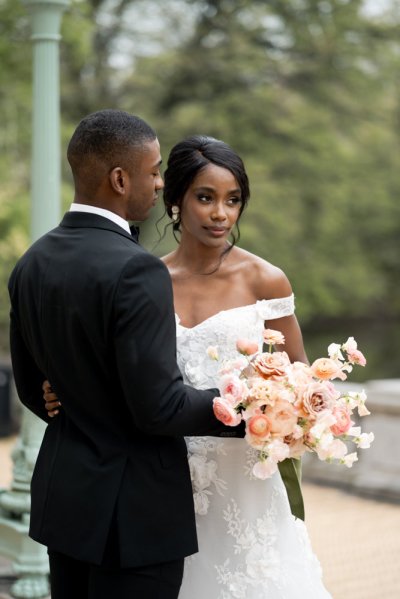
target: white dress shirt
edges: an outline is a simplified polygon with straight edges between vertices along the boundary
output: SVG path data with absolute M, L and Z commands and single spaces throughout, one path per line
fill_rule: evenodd
M 77 203 L 73 202 L 70 207 L 69 211 L 83 212 L 95 214 L 105 217 L 124 229 L 127 233 L 131 234 L 131 233 L 128 221 L 127 221 L 115 213 L 106 209 L 95 206 Z

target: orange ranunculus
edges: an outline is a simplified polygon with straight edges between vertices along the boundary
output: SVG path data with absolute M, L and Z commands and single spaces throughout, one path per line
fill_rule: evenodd
M 314 377 L 323 380 L 327 380 L 335 378 L 339 378 L 345 381 L 346 376 L 336 361 L 330 358 L 319 358 L 312 363 L 311 367 L 310 367 Z
M 271 423 L 269 418 L 263 414 L 259 414 L 254 416 L 248 420 L 247 424 L 247 428 L 250 434 L 257 437 L 261 438 L 265 438 L 269 436 L 271 428 Z

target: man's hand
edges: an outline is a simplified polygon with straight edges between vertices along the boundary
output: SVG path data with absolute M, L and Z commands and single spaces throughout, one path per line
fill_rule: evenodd
M 42 385 L 43 392 L 43 396 L 45 403 L 45 408 L 48 412 L 48 416 L 52 418 L 52 417 L 56 416 L 59 412 L 57 408 L 61 406 L 61 402 L 58 400 L 57 396 L 53 391 L 50 382 L 47 380 L 45 380 Z

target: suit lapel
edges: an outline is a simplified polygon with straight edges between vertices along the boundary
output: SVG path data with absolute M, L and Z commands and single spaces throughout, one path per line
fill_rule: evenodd
M 137 235 L 132 235 L 126 231 L 121 227 L 109 219 L 99 215 L 90 213 L 69 211 L 65 214 L 60 224 L 61 227 L 72 228 L 94 228 L 101 229 L 113 232 L 129 239 L 135 243 L 138 243 Z

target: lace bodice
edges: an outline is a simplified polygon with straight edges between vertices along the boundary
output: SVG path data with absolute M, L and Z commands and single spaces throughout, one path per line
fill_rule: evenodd
M 254 304 L 219 312 L 191 329 L 182 326 L 178 315 L 176 315 L 177 325 L 177 355 L 178 363 L 186 383 L 197 388 L 203 389 L 216 386 L 221 361 L 231 359 L 237 356 L 236 344 L 237 338 L 245 338 L 258 343 L 260 350 L 262 346 L 262 332 L 264 328 L 264 322 L 293 314 L 294 310 L 294 295 L 282 298 L 258 301 Z M 218 348 L 219 358 L 218 362 L 209 358 L 206 351 L 209 346 L 214 346 Z
M 319 565 L 312 551 L 304 524 L 292 516 L 284 486 L 278 472 L 266 481 L 255 480 L 251 473 L 256 453 L 243 439 L 204 437 L 190 437 L 186 439 L 192 483 L 200 552 L 185 560 L 185 573 L 179 599 L 267 599 L 297 599 L 304 596 L 310 599 L 332 599 L 322 585 Z M 185 382 L 197 388 L 218 387 L 218 372 L 224 361 L 237 357 L 236 342 L 239 337 L 256 342 L 262 348 L 264 322 L 294 314 L 294 300 L 293 295 L 285 298 L 258 301 L 254 304 L 222 311 L 191 328 L 183 327 L 177 315 L 177 359 Z M 212 360 L 206 352 L 209 346 L 217 347 L 219 361 Z

